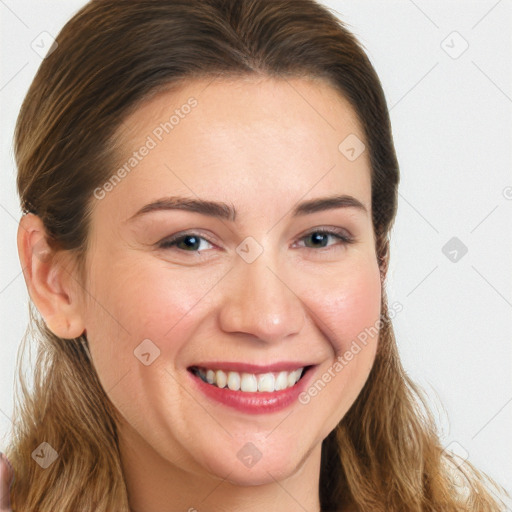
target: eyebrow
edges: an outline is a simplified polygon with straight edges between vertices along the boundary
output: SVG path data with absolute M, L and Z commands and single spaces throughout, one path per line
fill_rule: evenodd
M 129 221 L 151 212 L 166 210 L 182 210 L 192 212 L 233 222 L 235 222 L 237 213 L 235 207 L 226 203 L 199 199 L 174 196 L 159 199 L 144 206 L 128 219 Z M 296 205 L 292 211 L 292 216 L 302 216 L 328 210 L 340 208 L 353 208 L 362 212 L 368 215 L 368 211 L 364 204 L 354 197 L 349 195 L 338 195 L 334 196 L 322 197 L 304 201 Z

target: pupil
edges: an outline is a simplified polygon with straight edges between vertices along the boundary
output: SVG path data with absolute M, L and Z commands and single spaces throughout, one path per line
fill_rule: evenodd
M 197 248 L 198 240 L 198 238 L 194 236 L 186 236 L 183 240 L 183 242 L 187 248 Z
M 312 237 L 315 242 L 315 243 L 320 242 L 320 243 L 326 240 L 327 236 L 326 234 L 322 233 L 314 233 L 313 232 Z M 324 246 L 323 244 L 322 246 Z
M 311 235 L 314 245 L 320 244 L 323 248 L 326 245 L 322 242 L 326 242 L 327 238 L 327 234 L 318 232 Z M 197 249 L 197 245 L 199 241 L 197 237 L 193 236 L 187 236 L 183 238 L 182 243 L 188 248 Z

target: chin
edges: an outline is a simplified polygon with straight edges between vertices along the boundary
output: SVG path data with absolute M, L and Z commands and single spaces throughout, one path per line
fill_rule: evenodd
M 271 484 L 275 484 L 276 481 L 282 481 L 291 476 L 296 468 L 288 467 L 284 467 L 276 464 L 275 466 L 273 465 L 268 468 L 257 468 L 246 469 L 244 468 L 232 470 L 232 473 L 225 479 L 233 485 L 242 486 L 257 486 Z
M 212 460 L 211 464 L 207 464 L 208 471 L 216 477 L 238 486 L 254 486 L 270 484 L 283 480 L 289 477 L 298 469 L 296 461 L 290 459 L 290 457 L 281 458 L 279 459 L 273 457 L 264 461 L 262 457 L 259 461 L 246 465 L 235 457 L 234 459 L 230 457 L 224 461 Z

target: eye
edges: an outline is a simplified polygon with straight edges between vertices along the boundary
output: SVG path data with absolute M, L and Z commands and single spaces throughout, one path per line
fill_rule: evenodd
M 159 247 L 164 249 L 168 249 L 174 247 L 187 252 L 201 252 L 209 247 L 201 247 L 201 240 L 211 245 L 211 243 L 205 238 L 201 236 L 196 233 L 190 232 L 192 233 L 179 234 L 165 240 L 159 243 Z
M 323 228 L 316 229 L 301 237 L 299 240 L 306 240 L 310 239 L 313 243 L 309 247 L 306 243 L 306 249 L 323 249 L 331 247 L 333 245 L 338 247 L 353 243 L 356 240 L 344 230 L 338 229 L 329 229 Z M 197 253 L 198 254 L 211 247 L 202 247 L 200 242 L 204 242 L 210 246 L 214 245 L 209 240 L 195 232 L 180 233 L 164 240 L 159 243 L 158 247 L 162 249 L 168 249 L 175 248 L 185 252 Z M 337 244 L 328 244 L 330 238 L 342 242 Z
M 303 236 L 300 240 L 311 240 L 313 244 L 312 246 L 306 246 L 307 249 L 322 249 L 333 245 L 342 246 L 353 243 L 355 241 L 353 237 L 347 234 L 346 231 L 339 229 L 328 229 L 322 228 L 320 229 L 316 229 Z M 342 242 L 338 244 L 328 244 L 329 238 Z

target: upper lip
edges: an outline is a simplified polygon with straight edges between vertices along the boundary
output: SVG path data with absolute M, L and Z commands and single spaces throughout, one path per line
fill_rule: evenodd
M 202 368 L 215 370 L 234 371 L 241 373 L 252 373 L 256 374 L 265 373 L 270 373 L 284 371 L 292 371 L 303 367 L 314 366 L 310 363 L 298 361 L 299 362 L 288 361 L 276 362 L 271 364 L 261 365 L 249 363 L 220 361 L 205 361 L 191 366 L 188 368 Z

